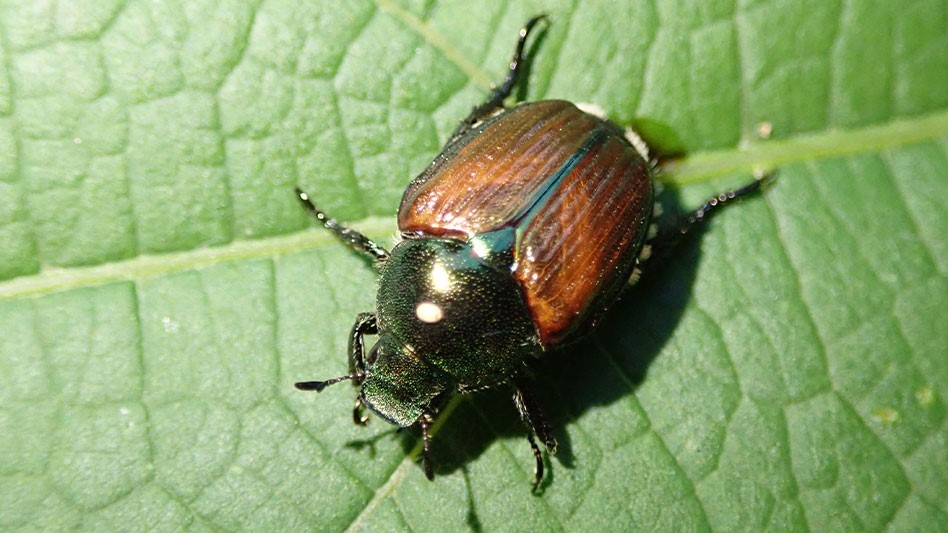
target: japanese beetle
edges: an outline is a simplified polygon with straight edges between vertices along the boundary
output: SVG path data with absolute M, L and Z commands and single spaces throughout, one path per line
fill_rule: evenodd
M 359 314 L 349 336 L 349 374 L 329 380 L 295 383 L 298 389 L 320 391 L 332 384 L 351 379 L 360 390 L 353 413 L 356 424 L 365 424 L 364 407 L 398 427 L 421 426 L 425 475 L 433 480 L 429 429 L 440 406 L 453 394 L 506 385 L 512 388 L 514 404 L 525 426 L 536 463 L 533 490 L 543 478 L 543 459 L 535 437 L 553 454 L 557 444 L 530 387 L 525 371 L 527 361 L 588 332 L 629 283 L 636 281 L 653 246 L 668 247 L 731 200 L 759 190 L 762 180 L 713 198 L 679 222 L 671 232 L 658 233 L 652 219 L 657 212 L 654 199 L 653 166 L 644 143 L 633 134 L 566 101 L 539 101 L 506 108 L 503 103 L 519 80 L 525 41 L 542 16 L 531 19 L 522 29 L 504 82 L 460 124 L 433 162 L 407 186 L 396 218 L 403 239 L 390 251 L 326 215 L 298 188 L 297 193 L 304 206 L 329 230 L 356 251 L 372 258 L 380 275 L 376 311 Z M 366 357 L 364 335 L 379 336 Z

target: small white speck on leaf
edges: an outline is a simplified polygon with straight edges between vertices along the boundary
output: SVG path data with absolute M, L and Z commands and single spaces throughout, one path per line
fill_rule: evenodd
M 179 328 L 179 324 L 170 317 L 167 316 L 162 318 L 162 325 L 164 330 L 168 333 L 177 333 Z

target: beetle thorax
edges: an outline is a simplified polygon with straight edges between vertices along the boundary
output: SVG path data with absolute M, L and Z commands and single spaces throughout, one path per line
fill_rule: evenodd
M 536 330 L 524 301 L 521 290 L 508 269 L 499 269 L 478 256 L 467 241 L 445 238 L 419 238 L 404 241 L 395 247 L 381 274 L 377 305 L 379 335 L 389 335 L 403 346 L 406 356 L 410 354 L 446 373 L 462 388 L 474 388 L 492 385 L 507 380 L 519 367 L 526 356 L 536 354 L 539 348 Z

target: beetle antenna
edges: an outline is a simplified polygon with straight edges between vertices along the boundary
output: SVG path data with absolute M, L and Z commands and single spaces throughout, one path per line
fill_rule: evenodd
M 329 386 L 340 382 L 352 379 L 353 380 L 360 381 L 365 378 L 365 374 L 357 373 L 355 374 L 351 374 L 323 381 L 313 381 L 299 382 L 295 383 L 295 387 L 300 390 L 320 392 Z

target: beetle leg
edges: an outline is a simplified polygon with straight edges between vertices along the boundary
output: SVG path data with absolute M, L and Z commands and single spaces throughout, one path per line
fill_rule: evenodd
M 555 454 L 557 446 L 556 440 L 552 435 L 552 430 L 546 421 L 540 406 L 527 379 L 518 375 L 514 380 L 514 389 L 513 401 L 522 421 L 527 429 L 527 437 L 536 461 L 534 480 L 532 490 L 536 493 L 544 474 L 544 468 L 542 454 L 534 439 L 534 435 L 541 440 L 550 454 Z
M 684 238 L 688 234 L 708 221 L 716 214 L 736 200 L 755 194 L 768 185 L 776 178 L 774 173 L 756 175 L 755 180 L 735 190 L 719 194 L 709 199 L 698 208 L 687 215 L 680 218 L 677 224 L 672 227 L 660 230 L 656 235 L 650 237 L 639 258 L 631 279 L 630 284 L 635 282 L 643 273 L 647 264 L 649 272 L 668 258 L 668 252 L 677 246 Z M 654 257 L 647 262 L 649 256 Z M 660 205 L 656 203 L 656 209 Z
M 298 382 L 295 386 L 301 390 L 314 390 L 318 392 L 324 390 L 327 386 L 347 380 L 351 380 L 355 386 L 360 386 L 365 378 L 365 363 L 363 334 L 377 334 L 377 322 L 375 314 L 366 312 L 358 315 L 350 333 L 349 345 L 349 375 L 343 376 L 324 381 L 316 381 Z M 356 425 L 365 425 L 368 420 L 364 413 L 364 403 L 360 394 L 356 399 L 353 411 L 353 418 Z
M 527 38 L 538 22 L 546 19 L 547 15 L 539 15 L 530 19 L 519 32 L 519 36 L 515 50 L 509 64 L 508 72 L 502 83 L 494 88 L 486 101 L 472 110 L 468 117 L 464 119 L 451 137 L 453 139 L 466 132 L 474 125 L 488 117 L 497 110 L 503 108 L 503 101 L 510 95 L 520 78 L 524 61 L 523 54 Z
M 701 224 L 707 221 L 724 207 L 733 203 L 733 201 L 758 192 L 761 188 L 770 184 L 775 178 L 774 172 L 755 177 L 754 181 L 738 189 L 719 194 L 709 199 L 701 206 L 679 222 L 677 233 L 682 236 L 688 233 L 692 228 Z
M 386 261 L 389 256 L 389 252 L 361 233 L 340 223 L 326 214 L 314 205 L 310 199 L 309 195 L 297 187 L 295 190 L 298 197 L 308 211 L 328 229 L 333 232 L 336 236 L 351 248 L 360 253 L 370 255 L 374 261 L 380 263 Z
M 364 341 L 363 335 L 373 335 L 378 333 L 377 322 L 375 313 L 367 312 L 359 313 L 351 330 L 348 346 L 349 356 L 349 369 L 351 374 L 364 374 L 365 370 Z
M 365 312 L 358 315 L 351 331 L 348 346 L 349 350 L 349 370 L 351 375 L 365 375 L 364 343 L 363 336 L 367 334 L 377 334 L 378 330 L 376 317 L 374 313 Z M 364 413 L 364 403 L 361 396 L 357 396 L 353 410 L 353 419 L 356 425 L 366 425 L 368 418 Z M 354 386 L 361 386 L 362 379 L 353 381 Z
M 430 429 L 434 419 L 430 413 L 424 412 L 419 419 L 419 423 L 422 432 L 423 446 L 422 454 L 423 466 L 425 474 L 428 479 L 433 481 L 434 475 L 431 458 L 430 439 Z

